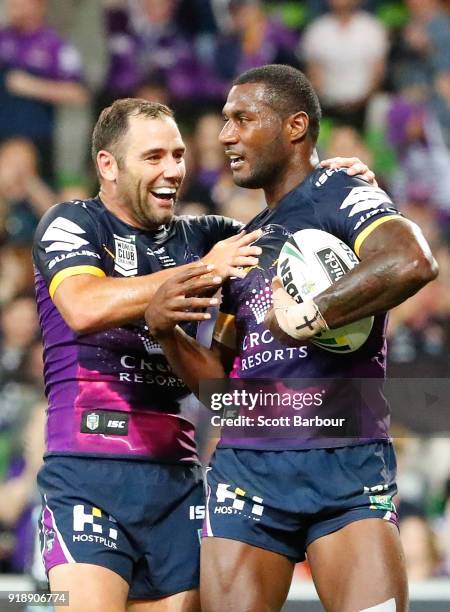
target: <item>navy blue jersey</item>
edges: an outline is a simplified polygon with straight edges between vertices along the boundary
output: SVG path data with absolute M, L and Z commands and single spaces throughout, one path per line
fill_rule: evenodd
M 102 277 L 127 277 L 147 275 L 160 270 L 197 260 L 209 251 L 215 243 L 236 233 L 241 228 L 237 222 L 218 216 L 176 217 L 167 225 L 153 232 L 138 229 L 123 222 L 106 209 L 98 197 L 90 200 L 67 202 L 54 206 L 43 217 L 36 232 L 33 251 L 37 303 L 44 344 L 44 373 L 49 404 L 47 434 L 47 450 L 49 454 L 96 455 L 123 456 L 130 458 L 147 458 L 160 461 L 195 461 L 194 428 L 190 418 L 195 404 L 186 386 L 171 370 L 158 343 L 149 335 L 144 320 L 100 332 L 78 335 L 69 328 L 52 301 L 56 289 L 66 277 L 86 273 Z M 186 332 L 195 336 L 197 324 L 184 325 Z
M 237 356 L 231 374 L 231 378 L 272 380 L 293 379 L 331 379 L 335 381 L 327 391 L 326 402 L 318 401 L 310 410 L 320 413 L 319 406 L 328 415 L 333 403 L 353 408 L 349 380 L 374 378 L 383 380 L 385 372 L 385 332 L 386 316 L 376 316 L 369 339 L 355 352 L 342 355 L 328 352 L 309 343 L 302 346 L 287 346 L 274 339 L 264 323 L 265 314 L 272 305 L 271 281 L 276 272 L 279 253 L 285 242 L 298 230 L 313 228 L 323 230 L 339 238 L 358 254 L 363 240 L 380 224 L 400 215 L 384 190 L 370 186 L 362 179 L 348 176 L 345 171 L 316 169 L 299 185 L 285 196 L 275 208 L 264 210 L 249 223 L 246 229 L 251 231 L 261 227 L 265 234 L 256 242 L 263 250 L 258 266 L 250 268 L 244 279 L 233 278 L 224 285 L 222 305 L 215 331 L 215 340 L 236 350 Z M 277 435 L 275 439 L 263 435 L 256 437 L 248 436 L 222 440 L 223 445 L 241 448 L 251 448 L 265 450 L 278 450 L 341 446 L 350 443 L 344 438 L 319 438 L 315 429 L 294 437 L 291 430 L 286 440 Z M 366 422 L 358 424 L 362 441 L 387 438 L 388 418 L 383 400 L 382 405 L 378 404 L 372 418 L 369 414 L 362 415 Z M 279 417 L 278 406 L 271 408 Z

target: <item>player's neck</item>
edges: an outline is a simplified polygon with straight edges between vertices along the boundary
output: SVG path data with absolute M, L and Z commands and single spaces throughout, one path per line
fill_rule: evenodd
M 150 231 L 158 230 L 159 226 L 146 226 L 137 220 L 130 209 L 128 205 L 124 204 L 122 200 L 107 192 L 104 189 L 100 188 L 99 197 L 102 203 L 106 209 L 121 221 L 135 228 Z
M 315 166 L 311 158 L 305 157 L 301 159 L 294 157 L 277 178 L 273 185 L 264 187 L 265 199 L 269 208 L 275 208 L 284 196 L 304 181 L 307 176 L 314 170 Z

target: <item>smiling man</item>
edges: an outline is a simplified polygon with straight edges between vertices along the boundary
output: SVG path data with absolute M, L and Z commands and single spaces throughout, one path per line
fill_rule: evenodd
M 205 274 L 213 264 L 216 277 L 209 276 L 205 284 L 214 287 L 225 277 L 244 274 L 237 266 L 255 265 L 260 248 L 247 246 L 259 233 L 241 235 L 239 223 L 222 217 L 174 217 L 174 207 L 185 172 L 185 146 L 169 107 L 137 99 L 119 100 L 102 112 L 93 133 L 92 154 L 101 186 L 98 198 L 57 204 L 42 218 L 35 236 L 34 250 L 37 300 L 45 351 L 45 374 L 48 399 L 47 452 L 38 480 L 43 497 L 42 548 L 52 590 L 70 591 L 70 611 L 121 612 L 127 609 L 136 611 L 181 610 L 188 612 L 198 609 L 199 531 L 204 510 L 202 477 L 194 440 L 193 410 L 196 404 L 187 387 L 171 370 L 159 344 L 149 335 L 142 314 L 157 287 L 181 265 L 187 277 L 202 264 Z M 197 320 L 209 318 L 209 313 L 196 313 L 185 329 L 195 337 Z M 206 307 L 215 302 L 214 298 L 192 298 L 192 306 Z

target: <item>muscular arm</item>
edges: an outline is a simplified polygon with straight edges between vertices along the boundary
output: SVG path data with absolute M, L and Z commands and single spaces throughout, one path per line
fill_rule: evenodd
M 298 304 L 292 299 L 282 287 L 281 279 L 275 278 L 273 284 L 273 295 L 274 307 L 268 311 L 265 321 L 270 331 L 284 343 L 294 340 L 304 342 L 326 328 L 334 329 L 372 315 L 380 314 L 401 303 L 437 276 L 437 265 L 419 228 L 414 224 L 404 219 L 395 218 L 379 225 L 366 237 L 358 254 L 362 262 L 325 291 L 315 297 Z
M 438 268 L 429 248 L 419 228 L 414 224 L 404 219 L 393 219 L 378 226 L 363 242 L 359 255 L 361 263 L 337 282 L 314 299 L 322 315 L 330 328 L 335 328 L 361 319 L 367 316 L 379 314 L 396 306 L 414 294 L 437 276 Z
M 159 286 L 172 276 L 178 268 L 172 268 L 141 277 L 127 278 L 98 277 L 88 274 L 82 274 L 66 278 L 56 290 L 53 300 L 57 308 L 66 322 L 75 332 L 82 334 L 110 328 L 129 323 L 139 318 L 143 317 L 145 309 Z
M 160 286 L 181 271 L 197 268 L 199 264 L 188 264 L 186 265 L 160 271 L 145 276 L 129 278 L 114 278 L 103 276 L 101 270 L 97 269 L 98 274 L 87 274 L 71 275 L 69 268 L 67 277 L 58 284 L 53 294 L 51 283 L 50 292 L 57 308 L 69 326 L 79 334 L 88 333 L 125 324 L 144 316 L 144 311 Z M 201 261 L 205 264 L 202 268 L 205 274 L 207 265 L 213 266 L 214 274 L 221 276 L 220 280 L 232 275 L 240 275 L 244 272 L 237 267 L 256 264 L 261 248 L 249 244 L 259 237 L 260 231 L 244 234 L 240 234 L 218 242 Z M 211 289 L 210 282 L 204 289 Z

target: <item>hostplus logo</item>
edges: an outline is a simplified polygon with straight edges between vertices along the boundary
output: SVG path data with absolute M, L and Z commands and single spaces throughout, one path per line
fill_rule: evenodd
M 104 514 L 100 508 L 92 507 L 90 511 L 86 512 L 86 507 L 80 504 L 73 507 L 73 531 L 78 533 L 73 534 L 73 542 L 93 542 L 101 544 L 108 548 L 117 549 L 117 542 L 118 532 L 116 526 L 116 521 L 112 516 Z
M 227 505 L 217 505 L 214 509 L 214 514 L 236 514 L 243 515 L 254 520 L 259 521 L 264 511 L 263 498 L 256 496 L 249 497 L 244 489 L 237 487 L 231 492 L 229 484 L 219 483 L 217 487 L 216 494 L 217 503 Z M 232 504 L 225 504 L 228 500 L 232 500 Z

